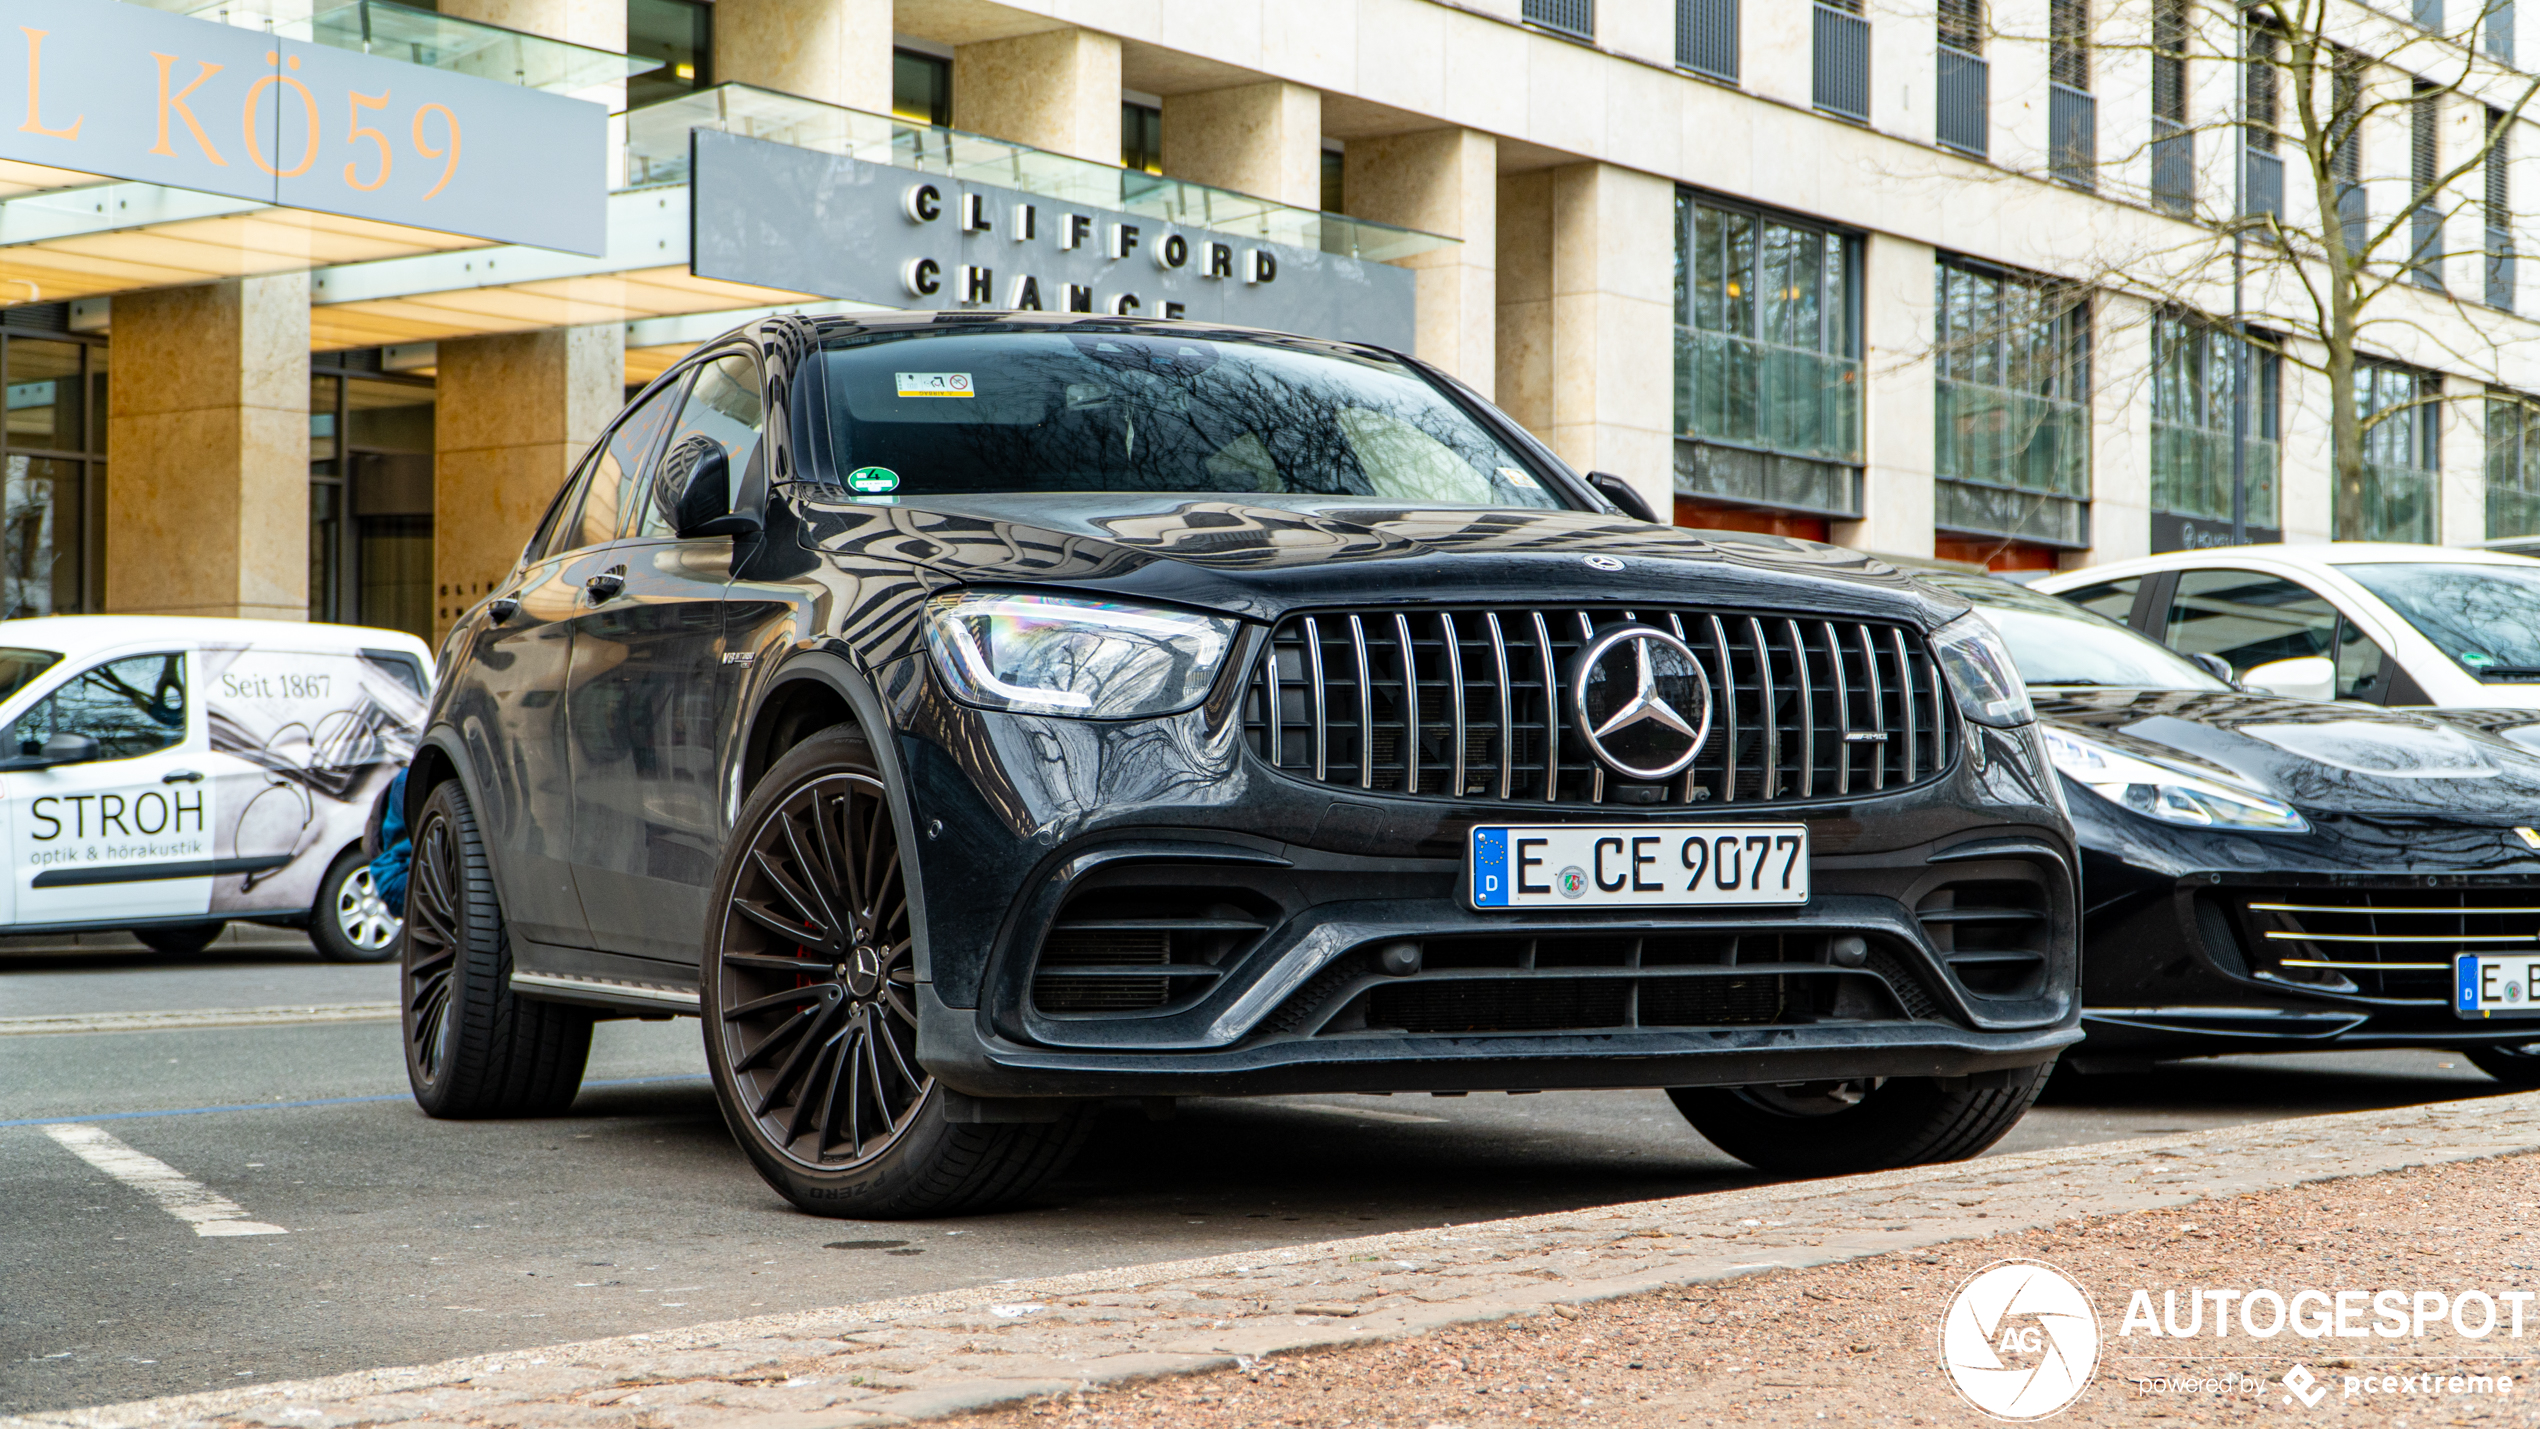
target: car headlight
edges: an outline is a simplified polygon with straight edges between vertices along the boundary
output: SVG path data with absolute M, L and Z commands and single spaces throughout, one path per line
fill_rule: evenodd
M 2009 729 L 2029 722 L 2035 717 L 2024 683 L 1999 633 L 1980 614 L 1970 611 L 1931 636 L 1931 648 L 1962 715 L 1972 722 Z
M 976 592 L 939 595 L 927 602 L 925 635 L 936 669 L 954 696 L 965 703 L 986 709 L 1098 719 L 1150 718 L 1190 708 L 1205 697 L 1240 622 L 1232 618 L 1081 598 Z
M 2061 772 L 2105 799 L 2152 819 L 2185 826 L 2259 832 L 2307 832 L 2310 825 L 2288 802 L 2131 756 L 2051 727 L 2044 733 L 2050 758 Z

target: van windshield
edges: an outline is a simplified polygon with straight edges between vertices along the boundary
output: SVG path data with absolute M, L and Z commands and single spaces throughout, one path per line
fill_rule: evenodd
M 1256 493 L 1361 496 L 1432 504 L 1557 508 L 1564 505 L 1519 457 L 1415 370 L 1381 357 L 1308 342 L 1242 341 L 1075 327 L 1024 331 L 884 333 L 844 340 L 824 354 L 836 479 L 857 496 L 890 498 L 955 493 L 1076 492 Z

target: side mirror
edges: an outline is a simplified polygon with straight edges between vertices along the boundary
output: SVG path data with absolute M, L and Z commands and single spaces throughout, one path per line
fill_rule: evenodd
M 1648 522 L 1659 523 L 1660 518 L 1636 489 L 1621 477 L 1605 472 L 1590 472 L 1587 479 L 1595 490 L 1629 516 Z
M 757 513 L 732 511 L 730 461 L 721 444 L 699 433 L 682 441 L 663 456 L 654 480 L 654 500 L 668 517 L 676 535 L 682 539 L 756 534 L 762 527 Z
M 2246 688 L 2293 698 L 2326 701 L 2335 697 L 2336 671 L 2333 661 L 2325 656 L 2310 656 L 2275 661 L 2251 668 L 2241 680 Z
M 2234 690 L 2245 689 L 2244 685 L 2229 662 L 2218 655 L 2208 652 L 2197 652 L 2187 655 L 2187 659 Z

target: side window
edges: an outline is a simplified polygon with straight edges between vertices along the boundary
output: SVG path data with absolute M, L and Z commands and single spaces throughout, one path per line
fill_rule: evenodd
M 2061 593 L 2061 598 L 2084 607 L 2119 624 L 2129 624 L 2138 591 L 2142 583 L 2142 577 L 2130 577 L 2122 579 L 2097 583 Z
M 2181 572 L 2165 622 L 2164 642 L 2184 654 L 2210 653 L 2222 657 L 2239 676 L 2256 667 L 2283 660 L 2331 654 L 2339 615 L 2325 599 L 2293 581 L 2249 571 L 2208 569 Z
M 624 415 L 603 444 L 580 504 L 578 519 L 570 539 L 549 551 L 594 547 L 615 540 L 632 505 L 643 498 L 643 480 L 661 432 L 676 404 L 680 386 L 674 383 L 661 389 Z
M 596 447 L 573 472 L 552 503 L 524 554 L 524 563 L 533 564 L 572 547 L 579 505 L 591 474 L 599 461 L 600 450 Z
M 2182 571 L 2165 620 L 2164 641 L 2182 654 L 2210 653 L 2227 660 L 2239 677 L 2255 668 L 2293 658 L 2328 657 L 2335 665 L 2334 698 L 2380 703 L 2386 696 L 2382 677 L 2383 651 L 2323 597 L 2296 582 L 2254 572 L 2231 570 Z
M 81 673 L 20 715 L 0 741 L 9 755 L 41 754 L 46 740 L 59 733 L 82 734 L 98 740 L 104 760 L 132 758 L 180 745 L 185 736 L 187 698 L 184 655 L 172 653 L 130 657 L 101 665 Z
M 716 358 L 698 368 L 665 449 L 673 448 L 692 435 L 705 435 L 725 450 L 731 479 L 737 485 L 754 454 L 764 427 L 764 402 L 757 363 L 747 354 L 733 353 Z M 674 534 L 673 520 L 657 492 L 656 499 L 642 502 L 630 535 L 642 537 L 666 537 Z

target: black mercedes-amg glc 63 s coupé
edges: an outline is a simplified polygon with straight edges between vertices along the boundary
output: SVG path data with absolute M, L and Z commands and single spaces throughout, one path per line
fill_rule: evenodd
M 966 313 L 769 319 L 708 344 L 647 387 L 582 461 L 509 576 L 457 624 L 406 800 L 416 845 L 404 958 L 405 1044 L 416 1098 L 438 1117 L 550 1112 L 575 1095 L 595 1017 L 697 1014 L 721 1108 L 760 1172 L 802 1209 L 856 1217 L 937 1213 L 1013 1199 L 1058 1169 L 1102 1098 L 1663 1087 L 1704 1137 L 1758 1167 L 1818 1173 L 1974 1155 L 2014 1124 L 2077 1029 L 2075 841 L 2018 677 L 1994 632 L 1959 599 L 1849 552 L 1724 546 L 1652 521 L 1625 484 L 1576 474 L 1483 400 L 1418 362 L 1366 347 L 1179 323 Z

